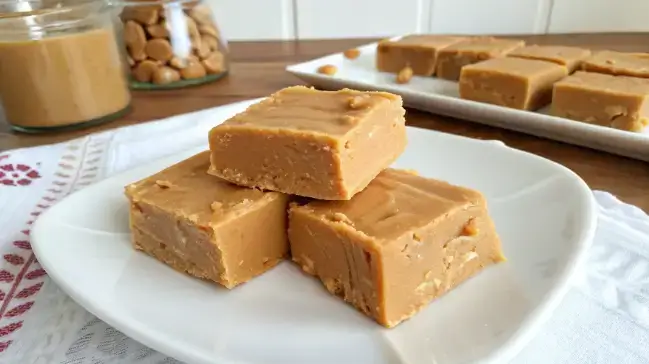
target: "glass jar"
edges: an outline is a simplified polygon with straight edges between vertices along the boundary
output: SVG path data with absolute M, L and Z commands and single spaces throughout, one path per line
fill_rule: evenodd
M 38 132 L 78 128 L 112 120 L 122 116 L 130 110 L 131 97 L 128 85 L 126 59 L 120 41 L 118 13 L 103 0 L 0 0 L 0 114 L 16 130 L 26 132 Z
M 122 8 L 120 17 L 123 23 L 123 37 L 127 52 L 127 58 L 130 68 L 131 87 L 135 89 L 167 89 L 201 84 L 217 80 L 227 74 L 229 65 L 227 43 L 221 35 L 210 7 L 204 1 L 174 0 L 153 0 L 147 1 L 134 0 L 119 3 Z

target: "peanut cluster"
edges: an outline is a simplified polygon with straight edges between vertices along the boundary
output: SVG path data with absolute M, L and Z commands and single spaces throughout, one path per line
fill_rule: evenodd
M 165 8 L 161 6 L 132 6 L 124 8 L 121 16 L 124 26 L 124 42 L 127 48 L 127 58 L 132 78 L 139 82 L 163 85 L 182 80 L 197 79 L 213 74 L 220 74 L 226 70 L 222 44 L 210 10 L 206 5 L 185 4 L 183 8 Z M 189 47 L 184 57 L 178 50 L 182 49 L 183 43 Z

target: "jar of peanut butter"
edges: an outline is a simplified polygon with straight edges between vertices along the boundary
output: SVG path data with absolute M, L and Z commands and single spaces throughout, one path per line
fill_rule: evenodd
M 126 59 L 121 42 L 120 23 L 115 9 L 102 0 L 13 0 L 0 2 L 0 116 L 16 130 L 27 132 L 38 132 L 77 128 L 113 120 L 128 112 L 131 100 L 127 75 Z
M 135 89 L 163 89 L 176 88 L 201 84 L 217 80 L 228 73 L 228 52 L 227 43 L 221 34 L 209 5 L 201 0 L 127 0 L 120 3 L 122 9 L 120 17 L 123 24 L 123 38 L 127 53 L 127 60 L 130 67 L 130 75 L 131 87 Z

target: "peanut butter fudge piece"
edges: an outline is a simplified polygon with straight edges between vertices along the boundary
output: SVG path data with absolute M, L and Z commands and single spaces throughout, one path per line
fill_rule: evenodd
M 649 79 L 577 71 L 572 75 L 554 84 L 552 107 L 552 113 L 557 116 L 584 122 L 628 131 L 641 132 L 649 123 Z
M 376 57 L 376 66 L 379 71 L 386 72 L 397 73 L 406 67 L 410 67 L 415 75 L 430 76 L 434 74 L 439 50 L 465 39 L 461 37 L 430 35 L 409 35 L 394 41 L 383 41 L 378 43 Z
M 239 185 L 328 200 L 347 200 L 362 189 L 382 170 L 390 165 L 403 151 L 406 144 L 405 113 L 400 96 L 382 92 L 363 92 L 346 89 L 338 91 L 320 91 L 301 86 L 283 89 L 212 129 L 209 134 L 211 153 L 211 165 L 209 173 Z
M 206 151 L 189 158 L 147 178 L 126 186 L 126 194 L 130 201 L 130 225 L 134 247 L 165 263 L 176 270 L 219 283 L 227 288 L 232 288 L 272 268 L 288 254 L 288 244 L 286 234 L 286 212 L 288 197 L 280 193 L 238 187 L 207 174 L 210 153 Z
M 552 88 L 554 83 L 567 76 L 567 68 L 554 63 L 543 61 L 518 58 L 497 58 L 463 67 L 459 83 L 460 98 L 524 110 L 536 110 L 550 103 L 552 95 Z
M 511 52 L 506 56 L 511 57 L 515 57 L 527 59 L 549 61 L 566 67 L 569 73 L 572 73 L 579 68 L 583 60 L 589 57 L 591 54 L 591 50 L 576 47 L 562 46 L 554 46 L 550 45 L 546 46 L 540 45 L 531 45 L 519 48 Z
M 629 76 L 634 77 L 649 78 L 649 56 L 637 53 L 626 53 L 610 51 L 602 51 L 596 53 L 582 62 L 582 68 L 584 71 L 616 75 Z
M 307 273 L 320 279 L 329 292 L 339 297 L 384 326 L 393 327 L 412 316 L 434 299 L 439 297 L 488 266 L 504 260 L 498 236 L 487 210 L 485 199 L 479 192 L 440 181 L 424 178 L 403 170 L 386 169 L 367 188 L 348 201 L 313 201 L 303 205 L 292 204 L 289 213 L 289 237 L 293 260 Z
M 436 76 L 440 78 L 455 81 L 459 79 L 461 70 L 463 66 L 494 58 L 505 56 L 510 52 L 524 45 L 524 41 L 486 37 L 480 37 L 469 39 L 449 46 L 439 51 L 437 62 Z

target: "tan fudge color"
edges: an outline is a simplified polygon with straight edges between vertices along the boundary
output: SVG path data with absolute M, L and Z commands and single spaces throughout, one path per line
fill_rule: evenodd
M 459 37 L 428 35 L 410 35 L 395 41 L 382 41 L 377 45 L 376 66 L 379 71 L 386 72 L 397 73 L 409 65 L 415 75 L 430 76 L 434 74 L 436 66 L 437 56 L 439 50 L 464 39 Z
M 524 41 L 486 37 L 479 37 L 456 43 L 440 50 L 438 54 L 436 76 L 440 78 L 455 81 L 459 79 L 461 70 L 463 66 L 498 57 L 502 57 L 514 50 L 524 45 Z
M 206 151 L 172 166 L 147 178 L 127 186 L 126 193 L 130 201 L 130 222 L 133 246 L 179 271 L 219 283 L 227 288 L 232 288 L 272 268 L 288 254 L 288 246 L 286 234 L 286 211 L 288 198 L 285 194 L 238 187 L 207 174 L 210 153 Z
M 578 71 L 572 75 L 558 82 L 554 86 L 552 108 L 552 113 L 557 116 L 603 126 L 629 131 L 640 132 L 648 125 L 649 111 L 649 79 L 593 73 Z
M 402 170 L 386 169 L 369 186 L 350 201 L 314 201 L 302 206 L 293 203 L 289 212 L 289 238 L 293 259 L 307 273 L 319 278 L 329 292 L 349 303 L 382 325 L 391 328 L 414 315 L 432 300 L 439 297 L 488 266 L 504 260 L 496 231 L 488 213 L 484 197 L 478 192 L 439 181 L 423 178 Z
M 522 47 L 510 52 L 507 56 L 527 59 L 549 61 L 566 67 L 571 74 L 581 66 L 582 61 L 591 55 L 591 50 L 576 47 L 562 46 L 554 46 L 550 45 L 546 46 L 540 45 L 530 45 L 528 46 Z
M 459 83 L 460 98 L 523 110 L 535 110 L 551 103 L 552 89 L 554 83 L 567 76 L 567 68 L 551 62 L 518 58 L 497 58 L 463 67 Z
M 338 91 L 319 91 L 299 85 L 281 90 L 211 130 L 209 134 L 209 141 L 212 154 L 209 173 L 239 185 L 328 200 L 347 200 L 362 189 L 382 170 L 390 165 L 403 151 L 406 144 L 405 113 L 400 96 L 382 92 L 363 92 L 345 89 Z
M 596 53 L 582 63 L 582 70 L 589 72 L 594 72 L 615 75 L 629 76 L 634 77 L 649 78 L 649 56 L 645 54 L 633 53 L 625 53 L 610 51 L 602 51 Z

